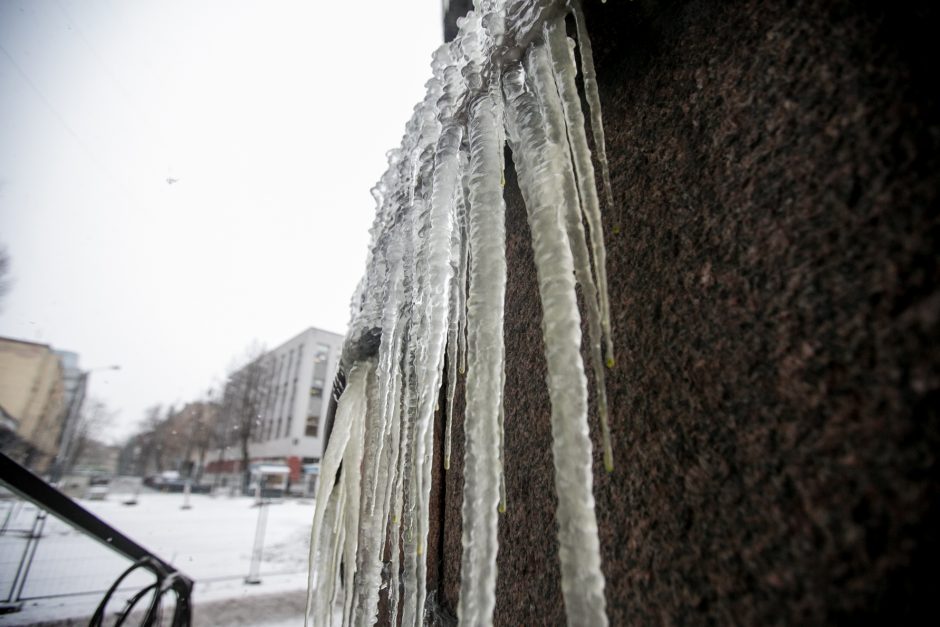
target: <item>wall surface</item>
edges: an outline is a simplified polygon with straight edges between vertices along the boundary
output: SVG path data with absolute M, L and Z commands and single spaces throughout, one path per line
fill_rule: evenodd
M 58 356 L 46 345 L 4 338 L 0 338 L 0 405 L 18 421 L 18 435 L 34 447 L 44 458 L 30 459 L 29 463 L 38 470 L 44 470 L 58 451 L 58 438 L 62 425 L 64 406 L 64 386 L 62 372 Z
M 608 379 L 616 469 L 606 475 L 595 436 L 595 492 L 611 624 L 729 624 L 916 623 L 917 611 L 931 609 L 938 592 L 938 387 L 938 186 L 940 129 L 935 72 L 930 61 L 938 54 L 937 15 L 928 3 L 732 1 L 586 3 L 596 58 L 617 207 L 604 209 L 617 364 Z M 548 399 L 539 323 L 542 318 L 524 208 L 511 171 L 506 186 L 508 244 L 506 426 L 508 510 L 501 518 L 496 624 L 561 624 L 565 620 L 559 581 Z M 463 431 L 455 421 L 453 468 L 435 471 L 436 526 L 432 530 L 428 569 L 442 618 L 454 613 L 459 589 Z

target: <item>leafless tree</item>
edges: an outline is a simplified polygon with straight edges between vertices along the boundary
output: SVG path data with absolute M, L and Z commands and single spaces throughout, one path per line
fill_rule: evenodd
M 136 453 L 136 474 L 143 477 L 147 474 L 148 466 L 152 459 L 157 467 L 157 472 L 162 471 L 157 460 L 161 459 L 162 455 L 157 452 L 159 445 L 160 428 L 163 422 L 162 409 L 161 405 L 157 404 L 150 407 L 145 411 L 145 416 L 134 444 L 138 449 Z
M 66 473 L 70 471 L 75 463 L 82 456 L 91 441 L 102 441 L 106 431 L 114 424 L 115 412 L 109 409 L 104 402 L 96 398 L 91 398 L 84 406 L 79 416 L 79 421 L 75 431 L 74 438 L 66 454 L 67 456 L 64 461 Z
M 270 372 L 271 364 L 265 349 L 259 345 L 253 345 L 247 351 L 241 366 L 234 369 L 229 376 L 223 395 L 222 410 L 225 424 L 230 427 L 239 446 L 241 455 L 241 466 L 243 489 L 247 489 L 250 479 L 250 463 L 249 444 L 260 422 L 260 418 L 270 382 Z
M 9 291 L 11 284 L 9 277 L 10 267 L 10 257 L 5 246 L 0 245 L 0 308 L 2 308 L 2 302 L 5 296 Z
M 204 467 L 206 454 L 213 443 L 216 432 L 216 424 L 219 418 L 219 405 L 213 399 L 214 391 L 210 389 L 205 399 L 187 404 L 182 411 L 188 433 L 184 462 L 187 477 L 192 478 L 199 482 Z M 197 458 L 193 460 L 194 452 Z

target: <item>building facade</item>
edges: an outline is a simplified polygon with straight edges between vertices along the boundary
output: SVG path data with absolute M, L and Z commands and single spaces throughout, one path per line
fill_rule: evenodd
M 57 454 L 65 410 L 65 384 L 62 362 L 54 350 L 48 345 L 8 338 L 0 338 L 0 405 L 8 418 L 7 423 L 16 425 L 16 432 L 6 434 L 3 439 L 5 451 L 15 459 L 39 472 L 48 472 Z
M 296 494 L 312 494 L 323 448 L 324 436 L 323 430 L 332 381 L 337 368 L 344 336 L 311 327 L 264 355 L 263 376 L 257 386 L 257 420 L 252 423 L 248 446 L 251 465 L 285 465 L 289 471 L 285 476 L 281 488 Z M 206 471 L 209 476 L 224 477 L 226 486 L 235 484 L 242 470 L 240 446 L 235 437 L 228 439 L 226 446 L 211 452 L 207 457 Z M 231 432 L 235 425 L 227 424 L 226 428 Z M 237 372 L 230 380 L 239 379 Z
M 58 442 L 58 458 L 57 467 L 52 473 L 54 480 L 59 478 L 59 474 L 74 461 L 75 453 L 74 449 L 76 436 L 81 422 L 81 414 L 87 390 L 88 374 L 79 367 L 79 354 L 70 351 L 56 350 L 55 352 L 59 358 L 62 367 L 63 385 L 63 417 Z

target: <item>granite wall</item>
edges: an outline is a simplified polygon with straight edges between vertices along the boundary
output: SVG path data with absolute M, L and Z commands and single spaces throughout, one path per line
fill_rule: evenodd
M 604 209 L 617 364 L 608 379 L 616 469 L 606 474 L 595 436 L 595 488 L 611 624 L 798 624 L 917 623 L 938 597 L 938 387 L 938 214 L 940 119 L 937 97 L 938 17 L 931 3 L 735 1 L 586 2 L 603 104 L 616 207 Z M 540 330 L 541 313 L 524 206 L 511 171 L 506 186 L 508 243 L 506 433 L 508 511 L 501 516 L 496 622 L 501 625 L 562 624 L 565 618 L 559 583 L 548 399 Z M 459 586 L 463 432 L 455 421 L 453 467 L 444 475 L 438 449 L 429 572 L 442 622 L 455 612 Z

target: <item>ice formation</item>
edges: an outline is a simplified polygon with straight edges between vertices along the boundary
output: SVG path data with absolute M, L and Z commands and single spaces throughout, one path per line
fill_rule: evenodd
M 353 298 L 353 316 L 342 359 L 347 384 L 338 402 L 334 425 L 323 460 L 311 541 L 307 625 L 372 625 L 377 621 L 380 593 L 386 591 L 391 622 L 419 626 L 427 620 L 427 555 L 436 409 L 445 413 L 443 468 L 450 468 L 455 393 L 461 376 L 465 386 L 461 580 L 458 617 L 463 625 L 492 625 L 495 605 L 498 513 L 507 507 L 503 426 L 504 422 L 505 345 L 503 339 L 506 261 L 504 149 L 510 146 L 529 221 L 543 315 L 542 326 L 551 408 L 561 585 L 569 625 L 607 625 L 605 598 L 592 485 L 592 446 L 588 431 L 588 389 L 581 353 L 581 317 L 575 287 L 581 287 L 606 469 L 613 469 L 604 374 L 613 361 L 600 201 L 576 76 L 575 48 L 579 50 L 591 130 L 608 210 L 612 203 L 598 93 L 583 14 L 576 0 L 477 0 L 475 10 L 459 21 L 459 35 L 434 53 L 426 97 L 415 108 L 400 147 L 389 153 L 389 167 L 373 191 L 378 205 L 365 274 Z M 566 36 L 566 16 L 573 12 L 578 44 Z

